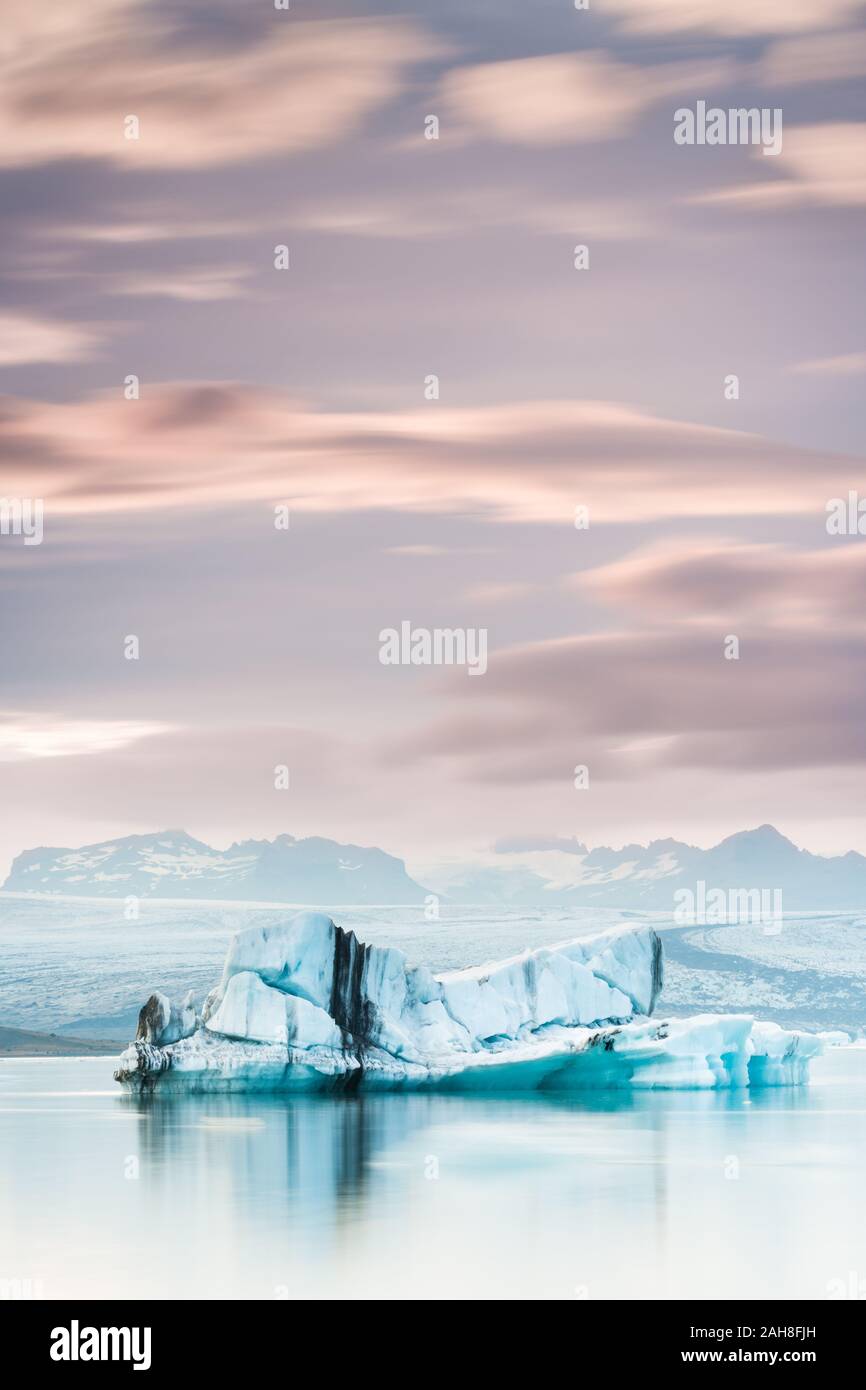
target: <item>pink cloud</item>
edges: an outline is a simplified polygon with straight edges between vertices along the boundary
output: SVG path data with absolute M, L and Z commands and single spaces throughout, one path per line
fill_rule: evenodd
M 104 159 L 129 167 L 195 168 L 324 146 L 344 139 L 355 126 L 400 91 L 407 67 L 442 50 L 409 21 L 376 19 L 300 22 L 293 14 L 274 12 L 259 41 L 225 48 L 188 45 L 167 11 L 119 0 L 64 0 L 63 5 L 40 6 L 17 0 L 6 8 L 0 62 L 0 163 L 12 167 L 68 158 Z M 139 118 L 139 138 L 126 138 L 124 122 L 129 115 Z
M 124 401 L 120 382 L 115 391 L 68 404 L 6 398 L 0 414 L 0 494 L 42 497 L 54 515 L 279 502 L 312 511 L 359 511 L 384 508 L 442 514 L 472 511 L 497 521 L 573 523 L 576 506 L 589 507 L 590 524 L 639 522 L 668 517 L 823 515 L 827 497 L 856 484 L 863 468 L 856 460 L 814 453 L 739 432 L 658 418 L 621 404 L 550 401 L 455 409 L 433 402 L 405 412 L 316 412 L 275 393 L 225 383 L 160 386 L 143 382 L 140 400 Z
M 866 655 L 861 638 L 810 629 L 786 631 L 759 624 L 734 629 L 741 641 L 739 660 L 725 659 L 725 639 L 733 629 L 720 623 L 716 631 L 693 632 L 686 627 L 655 631 L 635 630 L 543 641 L 491 653 L 484 680 L 450 684 L 451 712 L 400 741 L 397 751 L 405 759 L 447 764 L 460 779 L 495 784 L 571 783 L 575 765 L 587 765 L 592 785 L 649 780 L 679 769 L 741 773 L 840 766 L 866 762 L 862 709 L 866 696 Z
M 827 122 L 818 124 L 785 127 L 782 152 L 772 162 L 774 176 L 698 195 L 688 200 L 697 204 L 726 204 L 770 210 L 811 203 L 841 206 L 861 206 L 866 203 L 866 122 Z M 761 159 L 759 149 L 756 154 L 763 170 L 769 161 Z
M 703 63 L 681 62 L 640 67 L 621 63 L 599 49 L 576 53 L 561 53 L 453 68 L 442 81 L 441 98 L 462 131 L 518 144 L 535 145 L 584 143 L 617 138 L 629 132 L 646 108 L 679 91 L 701 89 L 724 79 L 732 71 L 726 62 Z
M 727 0 L 727 4 L 714 0 L 655 0 L 651 5 L 645 0 L 608 0 L 608 10 L 614 15 L 622 16 L 623 27 L 629 32 L 645 34 L 663 34 L 698 31 L 722 35 L 755 35 L 796 33 L 828 28 L 845 22 L 858 12 L 861 0 L 825 0 L 818 6 L 811 0 Z
M 101 335 L 90 328 L 26 312 L 0 312 L 0 366 L 6 366 L 50 362 L 56 363 L 91 358 L 97 355 L 101 344 Z
M 866 548 L 858 544 L 830 543 L 817 550 L 800 550 L 781 545 L 692 538 L 680 541 L 667 540 L 636 551 L 615 562 L 574 576 L 574 584 L 606 602 L 654 620 L 708 626 L 735 622 L 799 631 L 865 631 L 866 619 L 861 597 L 866 587 Z

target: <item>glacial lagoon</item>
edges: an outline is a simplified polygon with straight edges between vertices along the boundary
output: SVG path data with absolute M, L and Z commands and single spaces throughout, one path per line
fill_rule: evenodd
M 811 1086 L 728 1092 L 610 1092 L 557 1098 L 402 1094 L 293 1098 L 276 1095 L 151 1097 L 125 1095 L 112 1081 L 113 1057 L 0 1060 L 0 1289 L 6 1296 L 289 1299 L 551 1298 L 568 1300 L 674 1298 L 849 1297 L 866 1282 L 866 1048 L 833 1049 L 814 1064 Z

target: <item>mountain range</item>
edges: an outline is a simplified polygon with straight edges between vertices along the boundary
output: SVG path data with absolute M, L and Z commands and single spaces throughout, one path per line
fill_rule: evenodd
M 630 844 L 618 849 L 599 847 L 591 850 L 577 840 L 514 841 L 498 846 L 502 866 L 489 864 L 453 874 L 441 887 L 456 901 L 508 904 L 515 906 L 555 905 L 672 911 L 678 889 L 696 890 L 698 884 L 728 892 L 762 889 L 781 892 L 783 911 L 866 908 L 866 857 L 853 851 L 834 857 L 818 856 L 796 846 L 769 824 L 734 834 L 707 850 L 672 839 L 656 840 L 647 845 Z
M 501 844 L 485 864 L 464 865 L 426 874 L 427 888 L 408 875 L 404 862 L 380 849 L 281 834 L 273 840 L 246 840 L 219 851 L 179 830 L 132 836 L 77 848 L 37 848 L 18 855 L 2 890 L 8 892 L 113 897 L 214 899 L 293 903 L 328 907 L 381 904 L 419 905 L 432 890 L 452 903 L 518 907 L 593 907 L 672 912 L 677 890 L 705 883 L 707 890 L 778 890 L 785 911 L 866 909 L 866 857 L 853 851 L 837 857 L 819 856 L 799 848 L 770 825 L 734 834 L 706 850 L 670 838 L 616 849 L 600 847 L 591 850 L 577 840 L 513 841 Z
M 403 861 L 376 848 L 364 848 L 317 837 L 298 839 L 285 833 L 272 840 L 249 840 L 233 844 L 225 851 L 217 850 L 178 829 L 150 834 L 135 835 L 78 848 L 39 848 L 26 851 L 15 858 L 3 891 L 108 897 L 173 898 L 273 901 L 311 905 L 409 904 L 423 901 L 426 891 L 407 874 Z

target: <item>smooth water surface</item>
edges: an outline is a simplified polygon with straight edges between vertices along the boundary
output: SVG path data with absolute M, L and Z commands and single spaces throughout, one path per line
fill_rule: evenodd
M 815 1066 L 813 1086 L 750 1093 L 607 1093 L 560 1099 L 397 1095 L 289 1099 L 271 1095 L 138 1099 L 124 1095 L 111 1079 L 112 1058 L 0 1060 L 0 1280 L 7 1291 L 34 1286 L 45 1297 L 214 1298 L 502 1298 L 827 1297 L 830 1291 L 866 1277 L 866 1049 L 833 1051 Z

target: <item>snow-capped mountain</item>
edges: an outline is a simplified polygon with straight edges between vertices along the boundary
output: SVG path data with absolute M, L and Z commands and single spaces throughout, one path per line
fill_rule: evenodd
M 852 851 L 839 857 L 823 857 L 798 848 L 770 825 L 732 835 L 706 851 L 669 838 L 616 849 L 600 847 L 591 850 L 577 840 L 513 841 L 501 845 L 486 861 L 423 874 L 427 888 L 408 875 L 403 861 L 379 849 L 345 845 L 319 837 L 300 839 L 285 834 L 269 840 L 246 840 L 219 851 L 181 831 L 132 836 L 74 849 L 33 849 L 16 857 L 3 891 L 89 896 L 244 900 L 330 907 L 353 905 L 421 903 L 430 890 L 456 904 L 519 907 L 609 908 L 674 912 L 679 889 L 733 892 L 779 892 L 784 911 L 866 909 L 866 857 Z
M 236 843 L 221 852 L 177 829 L 160 833 L 132 836 L 77 848 L 39 848 L 26 851 L 15 858 L 3 891 L 115 897 L 219 899 L 280 902 L 324 906 L 422 902 L 428 891 L 409 877 L 402 861 L 381 850 L 338 843 L 319 837 L 297 839 L 285 833 L 272 840 L 250 840 Z
M 525 906 L 579 906 L 672 911 L 676 905 L 675 894 L 680 889 L 694 890 L 702 882 L 708 891 L 741 892 L 763 890 L 780 892 L 785 911 L 866 908 L 866 857 L 853 851 L 837 857 L 822 857 L 798 848 L 769 824 L 734 834 L 707 850 L 669 839 L 615 849 L 600 847 L 590 850 L 578 840 L 549 842 L 512 841 L 498 847 L 495 863 L 465 867 L 440 876 L 428 875 L 432 888 L 442 890 L 455 902 Z

